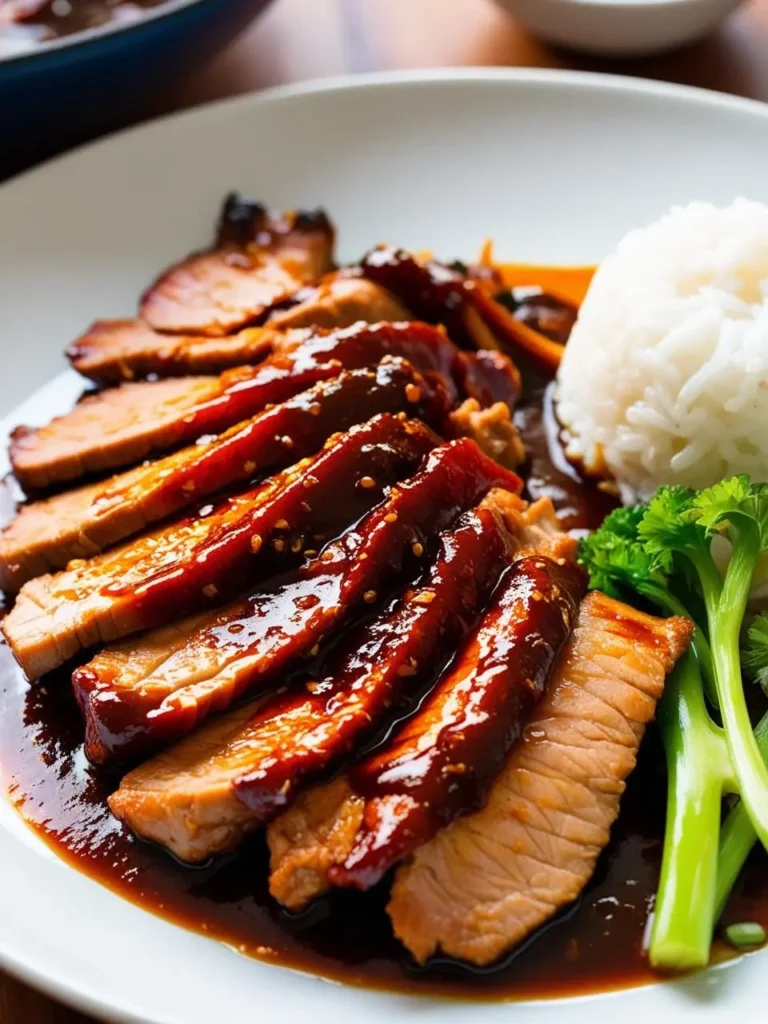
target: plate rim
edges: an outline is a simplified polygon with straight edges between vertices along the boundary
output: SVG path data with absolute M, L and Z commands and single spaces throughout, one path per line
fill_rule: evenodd
M 217 117 L 220 111 L 261 107 L 306 96 L 427 84 L 452 84 L 462 82 L 471 86 L 491 83 L 532 84 L 555 88 L 575 87 L 597 92 L 604 91 L 672 99 L 700 106 L 749 115 L 768 121 L 768 104 L 758 100 L 691 86 L 623 75 L 549 68 L 481 67 L 452 68 L 439 67 L 339 75 L 282 85 L 202 104 L 144 121 L 99 137 L 13 176 L 0 184 L 0 198 L 5 199 L 14 189 L 23 188 L 27 183 L 57 172 L 60 165 L 76 162 L 91 151 L 109 146 L 123 137 L 163 130 L 168 124 L 209 116 Z M 104 1020 L 127 1022 L 131 1024 L 158 1024 L 160 1018 L 136 1013 L 125 1003 L 108 1003 L 87 984 L 69 981 L 35 963 L 36 957 L 16 953 L 0 929 L 0 967 L 14 977 L 66 1005 Z M 515 1005 L 521 1009 L 531 1005 L 594 1002 L 628 990 L 623 989 L 544 1000 L 529 1001 L 499 1000 L 487 1005 Z M 7 424 L 14 422 L 17 411 L 31 396 L 26 396 L 0 423 L 0 430 L 5 431 Z M 469 1000 L 452 1000 L 449 1002 L 473 1007 L 476 1013 L 486 1003 Z M 731 964 L 721 964 L 707 968 L 707 975 L 722 974 Z M 39 394 L 68 373 L 55 377 L 32 395 Z M 51 854 L 73 872 L 78 870 L 55 855 Z M 161 918 L 164 923 L 187 932 L 183 927 Z M 663 987 L 673 983 L 662 982 L 643 987 Z M 415 1002 L 420 1003 L 429 997 L 415 995 Z M 13 807 L 11 812 L 23 822 L 23 818 Z M 126 901 L 144 913 L 150 913 L 136 904 Z M 95 885 L 102 887 L 98 881 L 85 875 Z M 37 840 L 53 851 L 38 835 Z
M 256 107 L 319 93 L 332 93 L 430 83 L 435 84 L 461 82 L 480 84 L 492 82 L 533 83 L 554 86 L 558 83 L 591 88 L 596 91 L 604 89 L 678 99 L 701 105 L 713 105 L 725 110 L 768 117 L 768 102 L 695 86 L 627 75 L 556 68 L 483 66 L 461 67 L 440 66 L 431 68 L 386 70 L 336 75 L 283 84 L 197 104 L 111 131 L 56 155 L 14 175 L 0 183 L 0 196 L 21 183 L 46 174 L 60 165 L 79 159 L 82 154 L 111 144 L 114 140 L 160 129 L 164 126 L 218 111 L 251 106 Z

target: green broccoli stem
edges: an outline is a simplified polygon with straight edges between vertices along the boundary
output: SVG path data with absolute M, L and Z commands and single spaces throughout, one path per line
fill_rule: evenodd
M 750 591 L 753 570 L 761 549 L 760 532 L 754 520 L 733 524 L 728 528 L 732 547 L 732 555 L 718 599 L 714 593 L 703 587 L 708 618 L 714 670 L 720 709 L 728 747 L 738 780 L 738 787 L 743 803 L 757 834 L 764 846 L 768 849 L 768 767 L 764 761 L 754 735 L 743 688 L 739 646 L 740 632 Z
M 715 905 L 715 921 L 719 920 L 732 890 L 757 839 L 757 835 L 743 801 L 739 802 L 726 817 L 721 830 L 720 847 Z M 755 729 L 754 735 L 764 761 L 768 762 L 768 713 L 760 721 Z
M 718 842 L 723 791 L 734 787 L 731 762 L 721 729 L 711 719 L 705 703 L 700 669 L 694 654 L 688 651 L 667 681 L 657 717 L 664 743 L 668 770 L 668 799 L 663 858 L 648 957 L 654 967 L 672 970 L 690 969 L 708 964 L 715 920 L 716 890 L 718 875 Z

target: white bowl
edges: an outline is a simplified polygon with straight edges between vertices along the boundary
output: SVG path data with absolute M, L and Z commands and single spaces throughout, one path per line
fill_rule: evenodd
M 704 36 L 740 4 L 743 0 L 497 0 L 532 32 L 548 42 L 589 53 L 617 56 L 646 55 L 690 43 Z

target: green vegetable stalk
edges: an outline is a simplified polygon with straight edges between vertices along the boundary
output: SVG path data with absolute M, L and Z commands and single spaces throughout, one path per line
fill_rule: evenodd
M 688 651 L 668 680 L 657 718 L 664 742 L 669 776 L 665 848 L 649 952 L 650 961 L 655 967 L 687 969 L 706 965 L 709 959 L 713 928 L 716 918 L 716 891 L 718 879 L 718 840 L 723 793 L 735 789 L 731 762 L 722 730 L 712 721 L 705 704 L 700 670 L 695 655 Z
M 768 848 L 768 720 L 753 734 L 743 687 L 739 640 L 755 566 L 768 545 L 768 487 L 750 484 L 746 477 L 735 477 L 699 493 L 676 487 L 660 488 L 647 506 L 613 512 L 598 531 L 581 543 L 580 560 L 590 573 L 590 586 L 625 599 L 634 593 L 655 605 L 662 613 L 683 615 L 693 620 L 703 607 L 709 637 L 696 625 L 692 648 L 670 677 L 658 711 L 669 771 L 667 821 L 662 868 L 649 953 L 652 964 L 669 969 L 686 969 L 707 964 L 715 922 L 757 835 Z M 711 554 L 712 538 L 721 533 L 731 542 L 731 556 L 723 579 Z M 768 619 L 763 633 L 750 647 L 768 679 Z M 731 813 L 720 836 L 721 802 L 726 792 L 739 792 L 742 800 Z M 721 713 L 723 729 L 712 720 L 706 700 Z

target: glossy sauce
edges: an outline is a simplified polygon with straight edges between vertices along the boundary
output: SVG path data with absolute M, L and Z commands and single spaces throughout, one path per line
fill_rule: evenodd
M 104 801 L 120 777 L 92 767 L 83 754 L 83 721 L 73 699 L 67 670 L 28 685 L 6 647 L 0 650 L 0 772 L 16 807 L 61 857 L 126 898 L 170 920 L 223 941 L 241 953 L 352 984 L 417 993 L 476 999 L 558 997 L 658 981 L 642 955 L 643 938 L 657 882 L 664 822 L 665 773 L 663 752 L 654 728 L 649 730 L 608 846 L 599 861 L 595 875 L 578 900 L 492 969 L 475 969 L 447 960 L 434 960 L 425 968 L 417 968 L 392 935 L 386 913 L 389 879 L 367 894 L 336 890 L 299 915 L 285 912 L 267 895 L 268 857 L 263 835 L 253 835 L 236 854 L 199 868 L 182 867 L 163 851 L 134 839 L 109 814 Z M 614 501 L 596 485 L 585 485 L 560 450 L 546 379 L 524 372 L 528 392 L 517 418 L 525 433 L 533 476 L 527 482 L 531 497 L 552 493 L 569 525 L 581 527 L 597 523 Z M 760 850 L 751 857 L 726 911 L 724 921 L 757 920 L 768 927 L 768 876 L 764 854 Z M 716 940 L 714 958 L 728 957 L 729 948 Z

